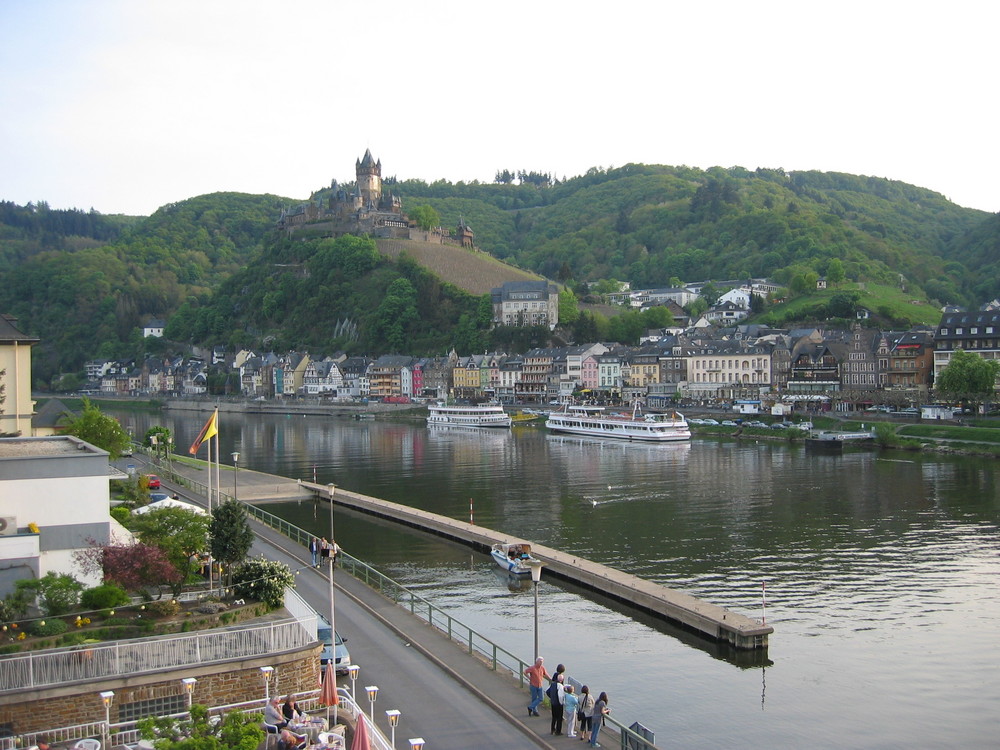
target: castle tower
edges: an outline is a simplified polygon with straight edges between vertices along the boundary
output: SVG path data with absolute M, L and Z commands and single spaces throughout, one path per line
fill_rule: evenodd
M 381 170 L 381 162 L 373 159 L 369 149 L 366 149 L 364 157 L 356 162 L 356 168 L 357 186 L 362 198 L 362 204 L 365 208 L 370 205 L 379 206 L 382 195 Z

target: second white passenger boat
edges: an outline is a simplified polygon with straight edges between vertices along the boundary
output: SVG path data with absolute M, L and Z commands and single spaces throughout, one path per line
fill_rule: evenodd
M 546 427 L 556 432 L 597 437 L 652 442 L 665 442 L 689 440 L 691 436 L 688 424 L 684 416 L 676 411 L 671 414 L 642 414 L 636 404 L 631 415 L 625 414 L 605 414 L 603 407 L 589 406 L 569 406 L 563 410 L 551 413 L 546 422 Z
M 441 404 L 428 406 L 428 413 L 427 422 L 429 426 L 491 427 L 508 428 L 512 425 L 512 418 L 505 412 L 501 404 L 457 405 L 448 406 Z

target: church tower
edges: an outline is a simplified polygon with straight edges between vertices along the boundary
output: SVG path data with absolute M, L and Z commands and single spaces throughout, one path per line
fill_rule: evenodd
M 382 195 L 381 170 L 381 162 L 373 159 L 369 149 L 366 149 L 364 157 L 356 162 L 356 169 L 357 187 L 362 199 L 362 207 L 379 206 Z

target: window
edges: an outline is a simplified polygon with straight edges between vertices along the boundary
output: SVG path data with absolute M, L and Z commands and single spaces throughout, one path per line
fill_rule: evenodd
M 162 716 L 185 712 L 187 708 L 187 696 L 178 694 L 128 703 L 124 703 L 119 706 L 119 722 L 129 722 L 150 716 Z

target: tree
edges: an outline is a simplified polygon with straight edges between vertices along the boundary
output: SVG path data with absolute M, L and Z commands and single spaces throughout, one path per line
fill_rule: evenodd
M 172 440 L 172 436 L 171 432 L 168 428 L 158 425 L 151 427 L 147 430 L 143 439 L 143 446 L 152 447 L 157 455 L 164 455 L 169 451 Z
M 126 447 L 131 444 L 130 436 L 116 419 L 103 414 L 100 409 L 88 399 L 84 397 L 82 413 L 67 426 L 64 433 L 75 436 L 109 453 L 112 460 L 119 458 Z
M 165 750 L 256 750 L 266 735 L 260 726 L 261 714 L 230 711 L 225 714 L 222 721 L 215 725 L 209 721 L 208 710 L 204 705 L 196 704 L 191 707 L 189 720 L 167 717 L 148 717 L 136 722 L 141 737 L 148 740 L 156 740 L 156 747 Z
M 408 211 L 409 218 L 415 221 L 419 229 L 428 230 L 433 229 L 441 225 L 441 218 L 438 212 L 432 206 L 424 204 L 416 207 Z
M 1000 360 L 985 360 L 978 354 L 968 352 L 959 349 L 954 351 L 949 363 L 936 378 L 935 389 L 942 397 L 961 401 L 963 408 L 984 401 L 991 400 L 995 395 L 996 381 L 1000 373 Z
M 135 543 L 126 545 L 96 545 L 74 552 L 74 560 L 85 574 L 101 574 L 105 581 L 116 584 L 128 592 L 135 592 L 165 586 L 173 587 L 182 581 L 182 575 L 169 559 L 162 548 L 142 543 Z
M 174 507 L 157 508 L 141 515 L 132 515 L 130 528 L 142 542 L 159 547 L 180 574 L 179 580 L 171 584 L 175 595 L 180 593 L 182 587 L 194 574 L 198 566 L 197 558 L 208 548 L 208 537 L 209 517 L 187 509 Z
M 580 314 L 577 296 L 569 289 L 564 289 L 559 292 L 558 303 L 558 318 L 560 325 L 570 326 L 576 321 Z
M 227 566 L 227 581 L 231 586 L 232 578 L 232 568 L 245 560 L 255 538 L 247 520 L 247 514 L 242 504 L 235 500 L 231 499 L 214 508 L 212 515 L 212 520 L 209 526 L 210 548 L 213 559 Z
M 57 616 L 65 614 L 78 606 L 80 595 L 84 588 L 83 584 L 70 575 L 65 573 L 58 574 L 50 570 L 44 577 L 35 579 L 23 579 L 15 582 L 17 591 L 31 592 L 38 596 L 40 608 L 46 615 Z
M 408 326 L 419 319 L 417 307 L 417 291 L 408 279 L 400 278 L 391 283 L 372 318 L 375 338 L 380 339 L 390 351 L 403 351 L 407 342 Z
M 845 278 L 845 273 L 842 261 L 838 258 L 832 258 L 827 265 L 826 275 L 828 283 L 834 285 L 842 283 Z

